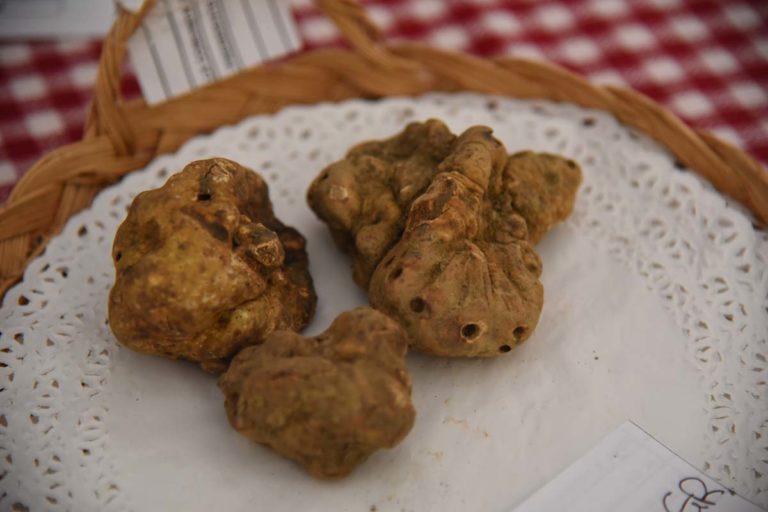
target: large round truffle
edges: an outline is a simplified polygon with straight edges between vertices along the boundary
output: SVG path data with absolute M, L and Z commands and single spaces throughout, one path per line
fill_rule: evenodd
M 299 330 L 308 323 L 314 312 L 316 298 L 309 272 L 304 238 L 294 229 L 283 225 L 273 214 L 266 183 L 256 173 L 230 160 L 215 158 L 192 162 L 160 188 L 139 194 L 130 206 L 127 217 L 117 231 L 113 247 L 116 280 L 109 297 L 109 321 L 111 329 L 120 342 L 136 351 L 193 361 L 212 371 L 222 370 L 230 358 L 245 346 L 260 343 L 266 334 L 277 329 Z
M 542 308 L 541 261 L 532 246 L 556 223 L 569 216 L 581 178 L 580 168 L 573 162 L 555 155 L 526 152 L 510 155 L 487 127 L 475 126 L 455 138 L 441 121 L 432 120 L 411 124 L 400 134 L 387 140 L 358 145 L 342 160 L 323 170 L 310 187 L 307 200 L 317 215 L 328 224 L 339 247 L 352 255 L 355 280 L 367 290 L 370 304 L 401 322 L 416 349 L 442 356 L 494 356 L 505 353 L 529 337 L 537 323 Z
M 377 311 L 367 308 L 360 308 L 340 315 L 324 333 L 308 339 L 290 331 L 276 331 L 267 336 L 264 344 L 246 348 L 237 355 L 218 383 L 226 398 L 225 407 L 231 425 L 244 436 L 302 464 L 315 477 L 340 477 L 349 473 L 377 449 L 394 446 L 404 438 L 413 425 L 415 413 L 410 397 L 410 380 L 406 372 L 404 357 L 407 349 L 406 335 L 397 323 Z

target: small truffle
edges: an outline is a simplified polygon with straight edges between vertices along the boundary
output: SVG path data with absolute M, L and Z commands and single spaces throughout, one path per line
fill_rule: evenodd
M 414 422 L 415 412 L 410 399 L 411 387 L 404 360 L 407 347 L 406 335 L 396 322 L 370 308 L 359 308 L 340 315 L 324 333 L 309 339 L 290 331 L 277 331 L 268 335 L 263 344 L 246 348 L 233 359 L 229 368 L 218 381 L 225 396 L 225 407 L 231 425 L 244 436 L 302 464 L 314 477 L 327 478 L 345 476 L 377 449 L 394 447 L 408 434 Z
M 309 206 L 329 225 L 338 246 L 352 255 L 354 278 L 367 290 L 370 304 L 403 324 L 415 349 L 442 356 L 495 356 L 506 352 L 529 337 L 538 322 L 543 303 L 543 290 L 539 278 L 543 266 L 533 247 L 554 224 L 569 216 L 582 175 L 576 163 L 555 155 L 526 152 L 509 155 L 487 126 L 470 127 L 458 139 L 438 120 L 410 124 L 403 133 L 386 141 L 361 144 L 352 149 L 346 158 L 327 167 L 308 189 Z
M 117 231 L 113 247 L 116 280 L 109 297 L 109 324 L 120 343 L 140 352 L 193 361 L 210 371 L 222 371 L 232 356 L 245 346 L 261 342 L 265 335 L 277 329 L 299 330 L 307 324 L 314 313 L 316 298 L 309 272 L 304 238 L 295 230 L 282 224 L 273 214 L 266 183 L 255 173 L 230 160 L 216 158 L 189 163 L 180 173 L 171 177 L 163 187 L 139 194 L 130 206 L 127 217 Z

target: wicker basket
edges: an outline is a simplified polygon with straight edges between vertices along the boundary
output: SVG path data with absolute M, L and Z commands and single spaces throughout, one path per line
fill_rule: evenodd
M 554 64 L 507 57 L 487 60 L 417 44 L 387 45 L 355 0 L 315 0 L 319 7 L 335 22 L 352 49 L 323 49 L 301 54 L 275 64 L 267 64 L 151 108 L 143 100 L 123 101 L 120 89 L 120 77 L 126 42 L 155 1 L 149 0 L 137 14 L 122 9 L 104 42 L 93 103 L 87 121 L 83 140 L 57 149 L 41 159 L 23 176 L 0 213 L 0 295 L 19 280 L 29 260 L 43 251 L 47 240 L 60 230 L 70 216 L 88 206 L 100 189 L 120 179 L 126 173 L 141 168 L 158 155 L 174 151 L 189 138 L 252 115 L 274 112 L 289 104 L 305 104 L 359 97 L 374 98 L 395 95 L 416 95 L 431 91 L 468 90 L 514 97 L 548 99 L 611 112 L 622 122 L 641 130 L 668 148 L 681 162 L 711 182 L 720 191 L 747 206 L 761 223 L 768 223 L 768 173 L 749 155 L 708 133 L 690 128 L 671 112 L 633 90 L 592 84 L 582 77 Z

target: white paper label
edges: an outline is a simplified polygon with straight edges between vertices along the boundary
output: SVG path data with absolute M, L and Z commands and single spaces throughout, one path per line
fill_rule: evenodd
M 569 467 L 518 507 L 513 512 L 546 512 L 564 510 L 571 512 L 649 512 L 761 512 L 760 508 L 745 500 L 697 470 L 631 422 L 626 422 L 600 442 L 597 446 Z
M 300 48 L 300 39 L 287 2 L 280 0 L 157 0 L 156 7 L 150 12 L 129 42 L 129 53 L 140 82 L 145 99 L 150 104 L 158 103 L 235 74 L 244 69 L 269 59 L 284 55 Z

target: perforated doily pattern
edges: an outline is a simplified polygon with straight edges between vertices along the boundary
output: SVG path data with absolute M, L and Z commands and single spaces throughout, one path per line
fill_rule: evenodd
M 599 250 L 608 252 L 630 270 L 639 274 L 664 304 L 688 339 L 687 354 L 701 375 L 701 406 L 709 413 L 705 472 L 754 501 L 765 502 L 768 491 L 768 362 L 768 234 L 755 228 L 741 209 L 728 203 L 697 177 L 676 166 L 674 160 L 653 142 L 616 122 L 612 116 L 571 106 L 461 94 L 288 108 L 274 116 L 256 117 L 188 143 L 177 155 L 162 157 L 100 194 L 90 208 L 75 216 L 41 256 L 28 267 L 23 282 L 8 293 L 1 311 L 0 360 L 0 510 L 131 510 L 109 450 L 109 435 L 104 419 L 110 412 L 101 392 L 109 383 L 112 355 L 119 349 L 106 324 L 106 296 L 114 278 L 109 253 L 114 233 L 135 193 L 161 185 L 169 174 L 193 159 L 218 155 L 239 160 L 265 175 L 273 197 L 302 209 L 308 180 L 323 166 L 336 159 L 354 142 L 393 134 L 409 121 L 440 116 L 456 132 L 472 124 L 489 124 L 510 151 L 531 149 L 561 153 L 581 163 L 586 178 L 573 215 L 567 222 Z M 290 168 L 300 155 L 316 163 L 315 169 Z

